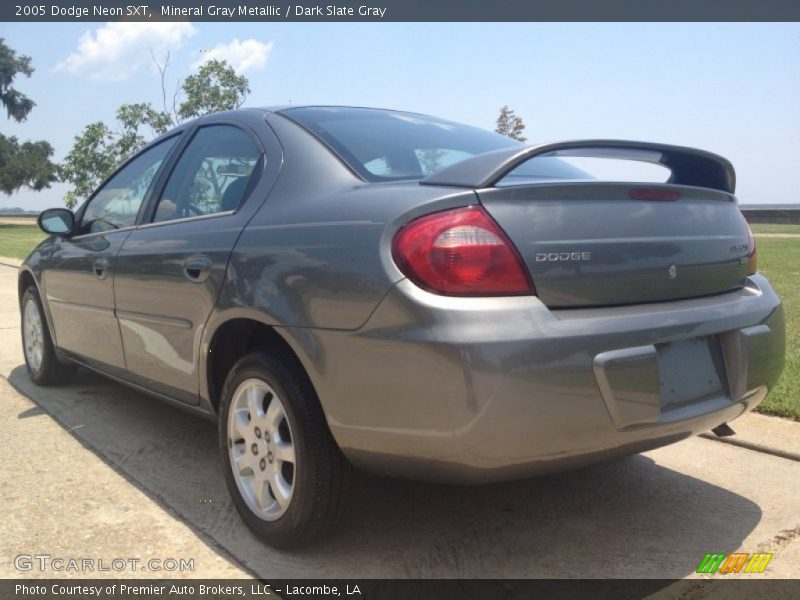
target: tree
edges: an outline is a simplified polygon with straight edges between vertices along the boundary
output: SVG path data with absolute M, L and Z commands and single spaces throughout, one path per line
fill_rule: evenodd
M 37 191 L 49 187 L 52 182 L 57 180 L 57 167 L 50 159 L 53 154 L 53 147 L 46 141 L 20 142 L 17 137 L 0 134 L 0 189 L 8 195 L 24 186 Z M 34 71 L 30 57 L 19 56 L 0 39 L 0 101 L 6 110 L 8 118 L 20 122 L 25 121 L 36 103 L 13 87 L 14 80 L 19 74 L 30 77 Z
M 500 113 L 497 119 L 495 131 L 500 134 L 504 135 L 516 140 L 523 142 L 527 140 L 523 133 L 525 125 L 522 119 L 515 114 L 515 111 L 509 109 L 506 104 L 500 109 Z
M 72 184 L 72 189 L 68 191 L 65 199 L 67 206 L 71 208 L 88 195 L 124 160 L 146 145 L 151 140 L 178 125 L 184 120 L 215 112 L 234 109 L 241 106 L 250 90 L 247 78 L 238 74 L 226 61 L 212 60 L 204 63 L 195 74 L 188 76 L 173 95 L 172 106 L 168 108 L 165 80 L 166 71 L 169 65 L 169 53 L 161 63 L 151 54 L 161 77 L 162 109 L 157 109 L 150 103 L 123 104 L 116 111 L 116 126 L 112 128 L 102 122 L 91 123 L 75 138 L 73 146 L 60 167 L 61 180 Z
M 418 150 L 418 158 L 424 175 L 430 174 L 440 169 L 440 162 L 446 153 L 444 149 L 432 148 L 429 149 Z
M 214 112 L 239 108 L 243 103 L 250 90 L 248 80 L 243 76 L 239 75 L 225 61 L 211 60 L 200 66 L 197 73 L 187 77 L 182 86 L 186 97 L 178 110 L 178 115 L 183 119 L 188 119 Z

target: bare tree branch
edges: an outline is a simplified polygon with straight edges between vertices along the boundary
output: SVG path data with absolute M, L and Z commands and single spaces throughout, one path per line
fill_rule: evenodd
M 166 83 L 165 81 L 166 73 L 170 60 L 170 52 L 167 50 L 163 64 L 156 57 L 152 48 L 149 48 L 149 52 L 152 60 L 160 74 L 160 79 L 162 95 L 162 105 L 164 112 L 168 112 L 166 101 Z
M 180 124 L 182 121 L 179 114 L 178 107 L 181 97 L 181 81 L 179 80 L 175 91 L 173 95 L 172 104 L 172 114 L 176 125 Z

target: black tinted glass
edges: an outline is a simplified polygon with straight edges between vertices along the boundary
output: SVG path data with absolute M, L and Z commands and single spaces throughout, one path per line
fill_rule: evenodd
M 502 148 L 520 146 L 520 142 L 492 132 L 473 127 L 418 114 L 373 109 L 326 107 L 302 107 L 281 112 L 313 133 L 340 156 L 353 170 L 369 181 L 419 179 L 431 173 L 475 155 Z
M 81 222 L 79 234 L 107 231 L 132 226 L 135 222 L 140 207 L 163 161 L 180 136 L 174 136 L 161 142 L 142 153 L 111 178 L 94 196 L 84 211 Z
M 247 134 L 237 127 L 225 125 L 214 125 L 201 128 L 184 151 L 171 174 L 158 204 L 154 221 L 159 222 L 236 210 L 243 200 L 251 174 L 261 158 L 261 151 Z

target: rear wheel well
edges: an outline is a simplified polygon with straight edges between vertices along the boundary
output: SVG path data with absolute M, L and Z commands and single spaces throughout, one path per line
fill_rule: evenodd
M 290 360 L 296 363 L 300 370 L 307 375 L 301 362 L 288 343 L 276 332 L 274 328 L 252 319 L 242 318 L 228 321 L 221 325 L 214 334 L 209 349 L 206 373 L 209 397 L 214 410 L 218 412 L 220 401 L 220 395 L 227 376 L 234 364 L 245 355 L 258 349 L 277 349 Z

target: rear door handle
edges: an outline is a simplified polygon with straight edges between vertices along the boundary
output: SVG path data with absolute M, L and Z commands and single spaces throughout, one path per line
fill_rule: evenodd
M 193 282 L 200 283 L 204 282 L 210 274 L 212 265 L 210 258 L 206 257 L 195 257 L 185 261 L 183 270 L 186 278 Z
M 92 269 L 93 274 L 96 278 L 101 280 L 105 279 L 108 275 L 110 264 L 109 259 L 105 258 L 99 258 L 94 261 Z

